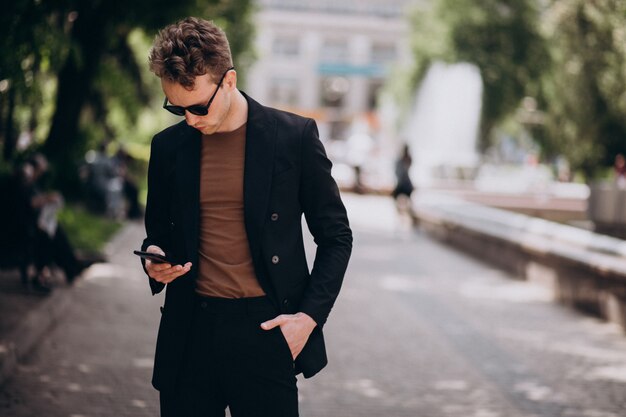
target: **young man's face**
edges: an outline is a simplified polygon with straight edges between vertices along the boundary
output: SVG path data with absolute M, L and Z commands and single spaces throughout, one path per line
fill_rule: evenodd
M 234 71 L 231 71 L 225 75 L 221 87 L 214 82 L 209 74 L 202 75 L 195 78 L 195 83 L 193 89 L 189 90 L 177 82 L 173 82 L 165 79 L 161 79 L 162 88 L 168 100 L 169 104 L 176 106 L 187 107 L 195 105 L 206 106 L 210 99 L 215 94 L 206 115 L 196 115 L 187 110 L 184 116 L 188 125 L 195 128 L 204 134 L 212 134 L 218 131 L 220 127 L 229 114 L 231 93 L 234 87 Z

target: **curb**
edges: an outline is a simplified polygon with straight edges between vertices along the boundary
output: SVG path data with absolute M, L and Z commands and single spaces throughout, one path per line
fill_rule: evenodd
M 70 305 L 71 293 L 72 287 L 57 287 L 41 304 L 27 314 L 13 330 L 5 337 L 0 342 L 0 385 L 4 384 L 12 375 L 19 362 L 23 360 L 33 349 L 46 333 L 57 324 L 64 313 Z

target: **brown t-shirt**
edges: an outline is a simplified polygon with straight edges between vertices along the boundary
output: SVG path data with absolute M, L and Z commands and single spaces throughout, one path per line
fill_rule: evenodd
M 246 124 L 231 132 L 217 133 L 210 135 L 203 135 L 202 142 L 200 193 L 199 273 L 196 285 L 196 292 L 205 296 L 227 298 L 255 297 L 265 295 L 256 277 L 250 251 L 244 221 L 243 181 L 246 135 Z

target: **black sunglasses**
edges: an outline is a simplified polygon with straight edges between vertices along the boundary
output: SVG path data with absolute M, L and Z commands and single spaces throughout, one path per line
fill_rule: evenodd
M 210 98 L 206 106 L 200 105 L 193 105 L 186 107 L 172 105 L 168 105 L 168 99 L 166 96 L 163 104 L 163 108 L 176 115 L 180 116 L 184 116 L 186 111 L 199 116 L 204 116 L 208 114 L 209 108 L 213 101 L 226 75 L 229 71 L 234 70 L 234 67 L 230 67 L 222 76 L 214 92 Z

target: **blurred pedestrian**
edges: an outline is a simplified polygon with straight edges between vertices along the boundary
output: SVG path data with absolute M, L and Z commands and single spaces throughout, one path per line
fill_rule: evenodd
M 5 267 L 19 267 L 22 285 L 26 288 L 30 287 L 39 292 L 49 292 L 50 289 L 38 273 L 31 278 L 30 269 L 34 262 L 35 238 L 37 218 L 31 204 L 32 192 L 31 192 L 34 182 L 34 167 L 28 163 L 21 163 L 2 186 L 2 194 L 5 198 L 5 203 L 0 206 L 0 220 L 2 224 L 0 236 L 0 264 Z
M 363 171 L 370 157 L 370 153 L 374 145 L 373 140 L 368 134 L 362 133 L 355 133 L 348 137 L 346 145 L 347 147 L 347 161 L 350 166 L 352 166 L 354 174 L 354 191 L 358 194 L 363 194 L 367 192 L 367 188 L 363 180 Z
M 408 213 L 414 220 L 411 199 L 414 187 L 410 177 L 410 169 L 412 165 L 412 159 L 409 147 L 406 143 L 402 149 L 401 153 L 395 164 L 396 185 L 392 193 L 393 198 L 395 199 L 398 210 L 402 213 Z
M 26 163 L 32 166 L 33 172 L 32 182 L 26 184 L 23 191 L 28 201 L 28 216 L 34 225 L 35 254 L 34 259 L 37 272 L 37 282 L 42 285 L 47 285 L 50 277 L 49 265 L 55 264 L 63 270 L 67 282 L 71 284 L 88 264 L 81 261 L 76 257 L 74 250 L 67 236 L 62 227 L 58 222 L 58 213 L 65 203 L 61 194 L 55 191 L 45 191 L 42 186 L 42 181 L 48 170 L 48 162 L 44 155 L 39 153 L 32 156 Z
M 115 155 L 113 159 L 115 170 L 122 182 L 122 190 L 124 198 L 126 202 L 126 209 L 125 216 L 130 219 L 135 219 L 140 218 L 142 214 L 139 204 L 139 189 L 131 174 L 130 169 L 134 160 L 132 156 L 122 147 L 120 147 Z
M 150 69 L 159 77 L 166 96 L 163 108 L 186 119 L 154 136 L 148 172 L 148 197 L 145 216 L 147 237 L 141 248 L 168 256 L 171 263 L 160 264 L 144 261 L 153 294 L 167 288 L 156 351 L 153 384 L 160 391 L 161 417 L 224 416 L 226 406 L 233 417 L 255 416 L 288 417 L 298 415 L 297 373 L 310 378 L 327 364 L 322 328 L 339 293 L 351 250 L 353 235 L 314 120 L 263 106 L 237 89 L 237 78 L 225 33 L 211 22 L 189 17 L 160 31 L 150 53 Z M 308 272 L 301 229 L 302 213 L 318 246 L 312 272 Z
M 86 176 L 88 199 L 90 207 L 94 212 L 101 214 L 105 214 L 112 218 L 123 217 L 122 179 L 117 175 L 115 163 L 107 153 L 107 143 L 103 142 L 94 150 L 89 151 L 87 157 Z

